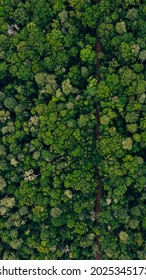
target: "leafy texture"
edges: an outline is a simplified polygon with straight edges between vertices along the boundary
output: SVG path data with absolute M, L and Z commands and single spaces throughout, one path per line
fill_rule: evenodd
M 95 211 L 95 201 L 96 183 L 95 172 L 97 161 L 96 157 L 95 120 L 95 104 L 87 90 L 89 77 L 94 73 L 96 55 L 94 50 L 95 40 L 95 31 L 91 28 L 96 25 L 97 6 L 89 1 L 65 1 L 61 0 L 49 1 L 44 0 L 22 1 L 9 1 L 2 1 L 1 10 L 2 17 L 0 27 L 1 31 L 0 48 L 1 70 L 0 74 L 1 82 L 0 104 L 1 136 L 0 151 L 1 155 L 0 164 L 0 189 L 1 193 L 0 216 L 1 259 L 89 259 L 95 258 L 96 252 L 95 241 L 96 229 L 95 222 L 90 214 Z
M 103 259 L 146 259 L 145 231 L 146 227 L 146 209 L 145 205 L 146 175 L 145 155 L 146 139 L 146 111 L 145 98 L 146 84 L 145 77 L 146 45 L 144 40 L 146 31 L 146 1 L 134 0 L 117 1 L 105 0 L 98 2 L 90 0 L 49 0 L 34 0 L 30 1 L 2 0 L 0 10 L 1 15 L 0 24 L 0 136 L 0 255 L 1 259 L 95 259 L 98 249 L 96 245 L 96 235 L 100 236 L 100 241 Z M 98 183 L 97 166 L 102 180 L 102 200 L 100 218 L 100 226 L 96 226 L 95 203 Z M 100 80 L 96 79 L 95 68 L 97 57 L 95 50 L 96 36 L 100 38 L 102 49 L 100 53 Z M 100 107 L 100 123 L 97 124 L 96 113 L 96 106 Z M 96 139 L 96 125 L 100 126 L 100 136 Z

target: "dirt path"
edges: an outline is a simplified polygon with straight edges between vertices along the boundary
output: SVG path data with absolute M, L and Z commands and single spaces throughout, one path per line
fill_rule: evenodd
M 101 197 L 102 189 L 102 183 L 101 176 L 100 176 L 98 168 L 97 169 L 97 176 L 98 180 L 97 184 L 96 201 L 96 222 L 98 229 L 100 226 L 98 219 L 98 216 L 100 212 Z M 100 53 L 102 48 L 101 45 L 100 40 L 97 36 L 96 41 L 96 45 L 95 50 L 97 55 L 96 72 L 96 77 L 99 82 L 100 79 L 99 71 L 100 65 Z M 97 123 L 96 128 L 96 139 L 98 140 L 100 133 L 100 108 L 97 103 L 96 118 Z M 96 242 L 97 244 L 99 249 L 98 250 L 96 257 L 97 260 L 101 260 L 102 259 L 102 255 L 101 248 L 99 241 L 99 237 L 100 236 L 96 235 Z M 98 3 L 101 1 L 97 1 Z

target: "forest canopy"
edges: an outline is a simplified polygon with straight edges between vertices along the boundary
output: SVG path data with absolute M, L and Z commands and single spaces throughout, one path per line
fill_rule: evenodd
M 1 0 L 0 11 L 0 191 L 0 256 L 1 260 L 20 259 L 29 260 L 54 259 L 95 259 L 97 254 L 101 250 L 103 259 L 146 259 L 146 166 L 145 162 L 146 148 L 146 104 L 145 100 L 146 84 L 146 1 L 134 0 L 102 0 L 98 3 L 93 0 L 30 0 Z M 102 181 L 102 195 L 100 213 L 96 214 L 96 195 L 98 191 L 99 175 Z M 97 37 L 101 44 L 101 51 L 97 52 L 96 47 Z M 97 118 L 97 107 L 101 118 Z M 100 135 L 96 134 L 98 126 Z M 100 59 L 100 67 L 97 66 Z

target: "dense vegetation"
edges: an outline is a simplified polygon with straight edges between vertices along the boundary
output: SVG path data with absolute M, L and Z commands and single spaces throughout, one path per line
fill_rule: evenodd
M 134 0 L 115 1 L 103 0 L 99 3 L 91 0 L 30 0 L 0 0 L 0 79 L 1 83 L 0 100 L 0 237 L 0 259 L 95 259 L 98 249 L 95 235 L 99 235 L 103 259 L 146 259 L 145 231 L 146 225 L 146 192 L 146 174 L 145 155 L 146 133 L 146 107 L 145 103 L 146 77 L 145 61 L 146 57 L 146 43 L 144 38 L 146 31 L 146 1 Z M 95 208 L 95 200 L 98 184 L 97 165 L 102 179 L 102 200 L 100 218 L 100 227 L 96 225 Z M 100 72 L 100 79 L 95 78 L 97 55 L 95 48 L 97 35 L 102 45 Z M 100 124 L 97 124 L 96 110 L 100 106 Z M 97 140 L 96 125 L 100 126 L 100 136 Z
M 102 206 L 101 221 L 102 228 L 100 241 L 102 247 L 103 257 L 109 259 L 146 259 L 146 191 L 146 166 L 145 162 L 146 156 L 146 104 L 145 100 L 146 84 L 146 43 L 145 39 L 146 33 L 146 1 L 132 0 L 126 0 L 124 1 L 101 1 L 97 33 L 100 38 L 102 46 L 100 74 L 101 80 L 97 87 L 97 99 L 100 103 L 101 116 L 100 119 L 100 138 L 97 144 L 97 151 L 101 158 L 99 165 L 103 185 L 104 195 Z

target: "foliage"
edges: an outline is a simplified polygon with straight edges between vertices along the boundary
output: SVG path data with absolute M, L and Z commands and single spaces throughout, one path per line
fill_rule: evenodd
M 97 5 L 91 1 L 61 0 L 49 1 L 45 0 L 19 1 L 7 0 L 2 2 L 1 8 L 0 41 L 0 58 L 1 62 L 0 73 L 1 82 L 0 103 L 1 138 L 0 147 L 0 189 L 1 193 L 0 218 L 1 259 L 90 259 L 95 258 L 95 221 L 91 217 L 90 212 L 94 212 L 95 204 L 96 180 L 95 176 L 96 162 L 95 126 L 94 103 L 86 102 L 87 96 L 88 79 L 94 71 L 95 63 L 95 32 L 97 12 Z
M 94 259 L 98 250 L 96 243 L 96 234 L 100 235 L 100 241 L 103 259 L 146 259 L 145 229 L 146 225 L 145 189 L 146 185 L 145 147 L 146 139 L 146 119 L 145 94 L 146 86 L 145 77 L 146 45 L 144 40 L 146 31 L 146 14 L 145 1 L 133 0 L 115 1 L 103 0 L 98 3 L 93 0 L 56 0 L 52 1 L 42 0 L 21 1 L 15 0 L 1 1 L 0 38 L 0 81 L 1 85 L 0 98 L 0 201 L 0 259 L 33 259 L 37 260 L 46 259 Z M 103 191 L 100 218 L 100 227 L 96 225 L 95 208 L 97 185 L 97 165 L 101 176 Z M 96 37 L 100 38 L 102 49 L 100 60 L 99 79 L 96 79 L 96 69 L 97 55 L 95 51 Z M 97 106 L 100 107 L 100 123 L 97 125 L 96 112 Z M 96 140 L 96 125 L 99 126 L 100 134 Z
M 98 164 L 99 170 L 102 177 L 103 193 L 100 217 L 100 241 L 103 259 L 146 259 L 145 248 L 145 226 L 144 218 L 146 214 L 145 199 L 146 183 L 145 146 L 144 130 L 145 108 L 145 92 L 146 88 L 145 77 L 145 47 L 144 36 L 145 32 L 142 27 L 145 20 L 145 13 L 144 11 L 145 1 L 126 1 L 108 1 L 110 4 L 106 9 L 105 15 L 101 9 L 99 17 L 99 26 L 98 30 L 102 46 L 102 53 L 100 71 L 99 71 L 101 79 L 97 86 L 97 92 L 96 99 L 100 106 L 100 135 L 97 144 L 97 152 L 101 158 Z M 101 1 L 99 4 L 100 9 L 107 1 Z

